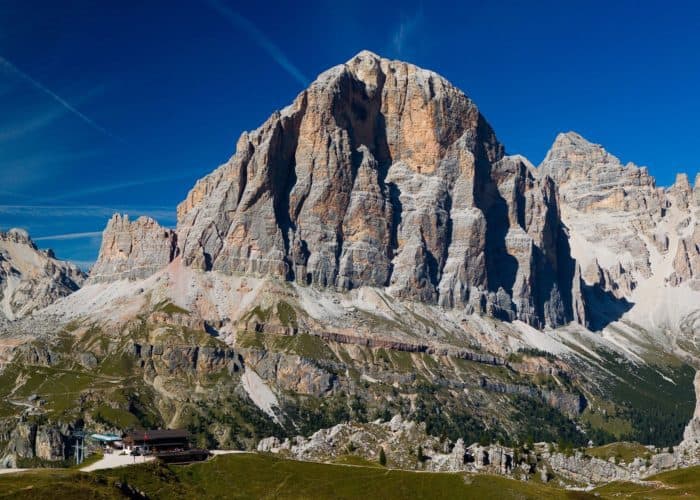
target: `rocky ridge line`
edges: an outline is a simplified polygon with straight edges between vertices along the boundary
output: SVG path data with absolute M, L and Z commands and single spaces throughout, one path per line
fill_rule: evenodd
M 74 264 L 56 259 L 52 250 L 39 250 L 26 231 L 19 229 L 12 229 L 6 232 L 0 232 L 0 318 L 14 320 L 29 315 L 34 311 L 43 308 L 78 289 L 83 283 L 87 276 Z

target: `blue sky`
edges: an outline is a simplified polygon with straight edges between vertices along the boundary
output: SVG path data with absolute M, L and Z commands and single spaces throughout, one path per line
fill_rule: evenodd
M 399 58 L 439 72 L 474 99 L 510 153 L 520 153 L 539 164 L 558 131 L 575 130 L 626 161 L 648 166 L 660 186 L 672 183 L 676 172 L 686 172 L 693 180 L 698 170 L 697 138 L 700 109 L 700 8 L 692 2 L 550 2 L 546 1 L 414 2 L 237 2 L 233 0 L 129 1 L 66 1 L 0 0 L 0 228 L 25 227 L 42 247 L 53 247 L 59 256 L 86 265 L 95 259 L 104 225 L 113 211 L 152 215 L 167 227 L 175 225 L 175 208 L 196 180 L 229 158 L 242 131 L 255 128 L 275 110 L 287 105 L 317 74 L 366 48 L 390 58 Z

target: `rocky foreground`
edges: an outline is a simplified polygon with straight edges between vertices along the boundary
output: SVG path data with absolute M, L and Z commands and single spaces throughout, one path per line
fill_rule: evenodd
M 535 478 L 545 483 L 555 479 L 563 487 L 584 486 L 592 489 L 595 485 L 618 481 L 638 481 L 666 470 L 700 464 L 700 455 L 695 442 L 685 441 L 675 448 L 662 449 L 652 446 L 633 446 L 629 443 L 617 444 L 616 453 L 605 453 L 605 448 L 587 448 L 563 450 L 551 443 L 528 443 L 514 448 L 497 444 L 464 443 L 461 438 L 456 441 L 427 435 L 425 423 L 405 421 L 398 414 L 388 422 L 377 421 L 365 424 L 339 424 L 329 429 L 323 429 L 308 437 L 298 436 L 281 440 L 273 436 L 260 441 L 257 451 L 305 461 L 335 462 L 350 455 L 362 457 L 369 462 L 379 462 L 382 450 L 388 466 L 401 469 L 440 472 L 462 472 L 498 474 L 525 481 Z M 632 457 L 622 457 L 622 452 L 628 455 L 632 452 Z

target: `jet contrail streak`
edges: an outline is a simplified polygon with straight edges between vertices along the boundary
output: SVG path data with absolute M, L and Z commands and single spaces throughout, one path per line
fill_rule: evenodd
M 271 56 L 273 60 L 295 79 L 305 87 L 309 84 L 309 79 L 296 67 L 272 41 L 249 20 L 227 6 L 222 2 L 218 0 L 207 0 L 210 6 L 217 11 L 223 16 L 228 19 L 231 24 L 247 33 L 257 44 Z
M 54 235 L 33 238 L 34 241 L 63 240 L 89 238 L 101 236 L 104 234 L 100 231 L 98 232 L 86 232 L 70 233 Z
M 0 69 L 15 75 L 39 91 L 50 97 L 62 106 L 94 129 L 115 140 L 122 142 L 124 141 L 107 130 L 78 110 L 68 102 L 55 93 L 40 82 L 36 80 L 29 75 L 18 68 L 4 57 L 0 56 Z
M 104 193 L 132 187 L 136 187 L 151 184 L 171 181 L 185 179 L 191 179 L 194 177 L 201 176 L 202 172 L 185 171 L 174 175 L 128 181 L 117 183 L 101 185 L 86 188 L 71 192 L 65 192 L 61 194 L 41 200 L 42 201 L 54 201 L 68 199 L 88 195 Z

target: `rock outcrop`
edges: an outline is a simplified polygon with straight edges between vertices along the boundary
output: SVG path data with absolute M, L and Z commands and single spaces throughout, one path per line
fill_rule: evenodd
M 673 271 L 668 280 L 671 285 L 676 286 L 686 282 L 690 282 L 691 286 L 697 290 L 700 290 L 700 225 L 696 224 L 692 234 L 686 237 L 679 238 L 676 253 L 673 262 Z
M 440 439 L 426 434 L 425 424 L 404 420 L 397 414 L 388 422 L 377 421 L 365 424 L 340 424 L 328 429 L 322 429 L 307 437 L 299 436 L 282 440 L 276 437 L 265 438 L 259 441 L 257 448 L 259 452 L 281 454 L 298 460 L 331 461 L 350 453 L 371 461 L 378 461 L 378 450 L 383 449 L 391 467 L 439 472 L 457 472 L 461 471 L 497 474 L 527 480 L 537 474 L 547 483 L 553 473 L 561 480 L 578 484 L 593 485 L 615 481 L 640 481 L 649 476 L 676 467 L 697 464 L 698 460 L 677 451 L 673 453 L 658 452 L 651 446 L 643 456 L 636 457 L 627 463 L 613 458 L 607 460 L 586 455 L 585 449 L 566 454 L 555 450 L 553 444 L 537 443 L 515 449 L 496 444 L 482 445 L 475 443 L 467 446 L 461 438 L 453 442 L 448 438 Z
M 85 279 L 85 274 L 76 266 L 68 262 L 57 260 L 51 250 L 39 250 L 26 231 L 19 229 L 12 229 L 7 232 L 0 232 L 0 315 L 10 320 L 18 319 L 46 306 L 80 288 Z
M 475 443 L 467 447 L 462 439 L 452 442 L 448 439 L 441 439 L 426 434 L 425 423 L 404 420 L 400 415 L 396 415 L 388 422 L 377 421 L 364 424 L 343 423 L 327 429 L 322 429 L 307 437 L 297 436 L 283 440 L 275 437 L 265 438 L 259 441 L 257 450 L 261 452 L 282 454 L 299 460 L 324 461 L 332 460 L 351 453 L 372 461 L 378 461 L 378 449 L 384 449 L 388 465 L 394 468 L 427 470 L 437 472 L 478 471 L 509 475 L 514 465 L 513 458 L 513 450 L 499 445 L 481 446 Z M 422 456 L 416 456 L 417 448 L 420 448 Z
M 3 453 L 0 457 L 0 468 L 11 467 L 17 467 L 17 461 L 23 459 L 31 459 L 36 458 L 41 460 L 52 461 L 62 460 L 68 456 L 68 437 L 62 433 L 58 427 L 49 425 L 38 425 L 20 421 L 11 432 Z M 63 425 L 65 432 L 70 432 L 67 427 Z
M 140 217 L 134 221 L 130 221 L 128 215 L 115 214 L 108 223 L 103 233 L 103 237 L 98 259 L 90 273 L 89 283 L 118 281 L 122 279 L 139 279 L 146 278 L 164 267 L 172 261 L 176 254 L 177 248 L 177 238 L 174 231 L 161 227 L 156 221 L 148 217 Z
M 235 350 L 212 346 L 202 346 L 194 345 L 190 346 L 178 345 L 153 344 L 145 345 L 134 343 L 131 347 L 131 355 L 140 360 L 141 366 L 145 368 L 147 377 L 154 377 L 161 374 L 176 375 L 209 374 L 225 370 L 230 374 L 242 370 L 242 357 Z
M 247 364 L 251 367 L 265 380 L 278 385 L 281 389 L 299 394 L 321 397 L 333 389 L 337 383 L 335 375 L 314 364 L 311 360 L 295 355 L 289 355 L 264 351 L 250 350 L 244 351 Z

